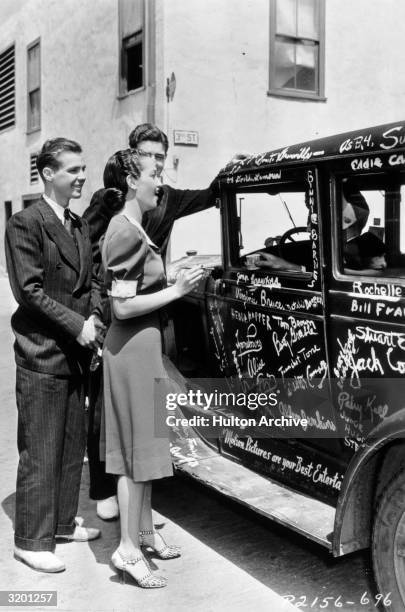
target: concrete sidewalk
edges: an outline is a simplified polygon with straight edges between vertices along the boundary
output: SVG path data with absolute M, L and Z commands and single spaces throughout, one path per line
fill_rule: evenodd
M 30 590 L 57 591 L 58 603 L 57 608 L 33 607 L 29 609 L 79 611 L 93 612 L 97 611 L 118 612 L 142 610 L 154 612 L 175 611 L 234 612 L 251 609 L 257 612 L 288 612 L 296 609 L 261 582 L 203 543 L 162 514 L 155 513 L 155 522 L 164 524 L 168 540 L 178 543 L 184 552 L 181 558 L 165 562 L 157 560 L 156 565 L 160 573 L 168 578 L 169 584 L 165 589 L 145 590 L 129 584 L 122 585 L 116 574 L 109 566 L 109 559 L 119 540 L 119 522 L 105 523 L 96 517 L 95 502 L 88 498 L 88 466 L 84 463 L 79 512 L 86 525 L 96 526 L 102 529 L 102 538 L 90 543 L 67 543 L 58 545 L 56 552 L 66 564 L 67 570 L 60 574 L 48 574 L 35 572 L 13 559 L 13 524 L 16 472 L 18 457 L 16 446 L 16 413 L 14 392 L 15 368 L 12 347 L 13 338 L 10 328 L 10 316 L 14 308 L 14 301 L 11 295 L 7 278 L 0 278 L 0 401 L 1 405 L 0 452 L 1 469 L 0 492 L 1 505 L 0 520 L 0 535 L 2 543 L 0 562 L 0 590 Z M 0 607 L 5 610 L 15 608 Z

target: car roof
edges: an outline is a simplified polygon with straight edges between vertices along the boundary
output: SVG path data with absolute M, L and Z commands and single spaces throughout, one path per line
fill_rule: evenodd
M 238 174 L 266 169 L 273 169 L 277 170 L 287 165 L 300 165 L 310 162 L 317 162 L 350 156 L 359 156 L 380 154 L 405 150 L 405 121 L 399 121 L 368 128 L 347 132 L 286 147 L 263 153 L 251 155 L 244 159 L 228 163 L 220 172 L 218 179 L 226 181 L 226 177 L 234 177 Z

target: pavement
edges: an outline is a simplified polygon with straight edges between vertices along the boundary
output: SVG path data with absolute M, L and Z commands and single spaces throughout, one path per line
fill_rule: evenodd
M 167 540 L 181 546 L 183 551 L 182 558 L 166 561 L 150 559 L 153 568 L 168 579 L 168 587 L 161 589 L 148 590 L 122 583 L 109 564 L 110 556 L 119 543 L 119 521 L 104 522 L 96 517 L 96 503 L 88 497 L 89 476 L 88 465 L 84 461 L 78 517 L 85 525 L 99 527 L 102 531 L 102 538 L 88 543 L 64 543 L 56 545 L 56 553 L 66 564 L 66 571 L 59 574 L 48 574 L 36 572 L 13 558 L 13 523 L 15 496 L 15 482 L 18 459 L 16 444 L 17 418 L 14 393 L 15 367 L 12 347 L 13 339 L 10 327 L 10 318 L 15 306 L 7 278 L 3 276 L 0 280 L 0 463 L 2 476 L 0 480 L 0 536 L 2 544 L 0 560 L 0 610 L 14 610 L 15 607 L 4 605 L 4 596 L 1 591 L 57 591 L 57 607 L 29 606 L 34 610 L 46 610 L 98 612 L 134 612 L 141 609 L 150 612 L 189 612 L 237 612 L 251 609 L 257 612 L 290 612 L 298 610 L 266 585 L 241 567 L 237 560 L 221 555 L 215 547 L 209 546 L 183 527 L 184 521 L 171 520 L 165 513 L 165 496 L 169 501 L 171 489 L 170 479 L 160 486 L 159 511 L 154 510 L 155 525 L 162 526 Z M 196 521 L 200 509 L 195 505 Z M 177 501 L 171 499 L 171 506 Z

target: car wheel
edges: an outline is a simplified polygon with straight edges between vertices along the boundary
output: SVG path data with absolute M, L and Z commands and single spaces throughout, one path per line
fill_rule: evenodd
M 379 592 L 382 596 L 381 603 L 385 604 L 385 609 L 391 612 L 404 612 L 405 608 L 405 470 L 395 475 L 381 493 L 377 507 L 373 530 L 372 543 L 372 552 L 374 572 Z

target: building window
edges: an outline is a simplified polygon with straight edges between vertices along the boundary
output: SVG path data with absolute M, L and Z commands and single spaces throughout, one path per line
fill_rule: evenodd
M 27 51 L 27 131 L 30 132 L 40 129 L 41 125 L 41 101 L 40 78 L 40 42 L 38 40 L 28 46 Z
M 270 61 L 269 94 L 305 98 L 324 99 L 324 45 L 325 23 L 324 2 L 320 0 L 271 0 L 270 9 Z
M 22 203 L 23 209 L 27 208 L 33 204 L 39 202 L 41 199 L 41 195 L 42 194 L 39 193 L 35 194 L 28 194 L 22 195 Z
M 7 129 L 15 125 L 15 46 L 13 45 L 1 53 L 0 54 L 0 131 Z
M 145 11 L 144 0 L 119 0 L 120 45 L 120 94 L 124 95 L 129 92 L 143 88 L 145 84 L 145 51 L 144 28 L 144 19 Z
M 12 201 L 5 201 L 4 203 L 5 221 L 6 225 L 12 214 Z
M 36 162 L 38 155 L 39 154 L 35 153 L 30 155 L 30 182 L 31 184 L 36 183 L 39 181 L 39 173 L 37 167 Z

